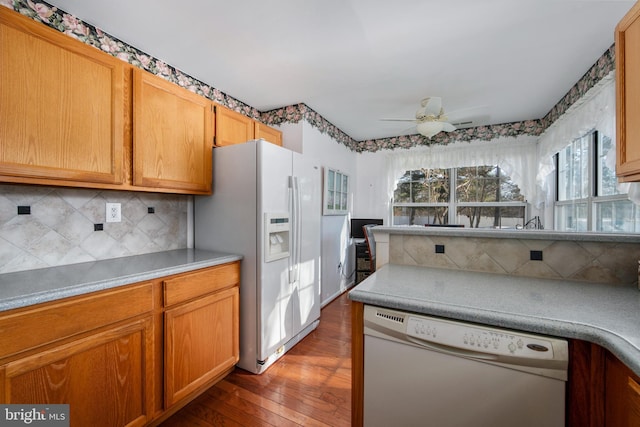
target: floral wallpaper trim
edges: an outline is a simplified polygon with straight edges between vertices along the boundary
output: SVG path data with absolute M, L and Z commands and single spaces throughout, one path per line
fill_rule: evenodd
M 604 78 L 608 76 L 611 72 L 615 70 L 615 45 L 612 45 L 561 99 L 547 114 L 542 120 L 545 129 L 551 125 L 565 113 L 569 110 L 570 107 L 587 93 L 593 87 Z
M 285 122 L 295 123 L 304 118 L 323 133 L 327 133 L 337 141 L 342 143 L 357 152 L 373 152 L 384 149 L 410 148 L 414 147 L 439 144 L 444 145 L 455 142 L 488 141 L 503 137 L 513 137 L 521 135 L 529 135 L 538 136 L 565 113 L 577 101 L 582 97 L 603 78 L 615 69 L 615 47 L 613 44 L 598 60 L 542 119 L 461 129 L 450 133 L 439 133 L 430 139 L 418 134 L 360 141 L 356 141 L 349 137 L 315 112 L 316 116 L 309 118 L 304 114 L 308 108 L 304 103 L 262 113 L 262 119 L 265 123 L 275 125 Z
M 562 115 L 593 86 L 615 68 L 615 53 L 614 46 L 610 47 L 585 74 L 542 119 L 461 129 L 450 133 L 440 133 L 430 139 L 418 134 L 360 141 L 355 140 L 303 103 L 262 112 L 238 100 L 127 44 L 91 25 L 45 2 L 34 3 L 30 0 L 0 0 L 0 5 L 7 7 L 57 30 L 108 53 L 130 64 L 153 73 L 237 112 L 270 125 L 278 125 L 284 123 L 296 123 L 304 119 L 321 132 L 327 134 L 338 142 L 357 152 L 373 152 L 383 149 L 408 148 L 419 146 L 439 144 L 444 145 L 454 142 L 478 140 L 487 141 L 506 136 L 531 135 L 538 136 Z

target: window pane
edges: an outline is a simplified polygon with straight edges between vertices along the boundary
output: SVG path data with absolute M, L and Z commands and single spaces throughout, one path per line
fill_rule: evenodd
M 466 167 L 457 169 L 456 193 L 458 202 L 490 202 L 513 201 L 524 201 L 524 198 L 516 184 L 497 166 L 482 166 L 480 167 Z
M 448 170 L 436 169 L 420 169 L 422 170 L 407 171 L 399 180 L 396 188 L 394 191 L 394 203 L 426 203 L 449 202 L 449 177 Z
M 393 225 L 413 225 L 436 224 L 448 224 L 448 207 L 399 207 L 397 206 L 393 208 Z
M 582 203 L 578 203 L 565 205 L 556 205 L 556 229 L 560 231 L 588 231 L 587 202 Z
M 614 200 L 616 201 L 595 202 L 596 218 L 596 231 L 611 233 L 635 233 L 640 231 L 640 216 L 637 208 L 635 204 L 629 200 Z
M 559 152 L 558 161 L 558 200 L 561 201 L 581 199 L 589 197 L 590 193 L 589 188 L 589 142 L 593 135 L 592 133 L 584 137 L 577 139 L 570 144 L 563 150 Z
M 458 207 L 457 212 L 457 222 L 467 227 L 476 228 L 514 228 L 517 226 L 523 226 L 525 222 L 525 206 L 512 206 L 476 207 L 464 206 L 466 207 Z
M 608 157 L 612 155 L 612 159 L 615 160 L 615 151 L 613 148 L 612 139 L 599 133 L 598 141 L 597 164 L 598 169 L 597 178 L 597 196 L 615 195 L 620 194 L 617 188 L 617 178 L 614 169 L 609 168 L 605 163 Z M 615 161 L 611 163 L 614 165 Z
M 429 188 L 429 198 L 428 202 L 435 203 L 441 202 L 445 203 L 449 202 L 450 194 L 450 182 L 449 171 L 446 169 L 427 169 L 425 176 L 425 183 Z
M 411 189 L 412 197 L 411 202 L 429 202 L 429 187 L 425 185 L 424 181 L 413 181 L 411 184 Z
M 411 182 L 399 182 L 394 192 L 394 203 L 406 203 L 411 201 Z

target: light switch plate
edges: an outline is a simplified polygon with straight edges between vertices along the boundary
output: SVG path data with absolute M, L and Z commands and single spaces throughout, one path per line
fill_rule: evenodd
M 106 203 L 106 221 L 107 223 L 112 222 L 121 222 L 121 204 L 119 203 Z

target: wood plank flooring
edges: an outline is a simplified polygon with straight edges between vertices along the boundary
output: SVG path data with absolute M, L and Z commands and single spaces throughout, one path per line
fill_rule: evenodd
M 323 308 L 319 327 L 299 343 L 263 374 L 255 375 L 237 368 L 232 373 L 163 423 L 162 427 L 211 426 L 325 426 L 338 427 L 350 425 L 351 403 L 351 303 L 345 293 Z

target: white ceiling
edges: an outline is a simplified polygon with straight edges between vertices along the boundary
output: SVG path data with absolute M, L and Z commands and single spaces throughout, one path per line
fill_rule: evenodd
M 475 119 L 473 125 L 495 124 L 542 118 L 613 43 L 614 26 L 636 1 L 588 0 L 441 0 L 244 0 L 194 0 L 181 2 L 173 0 L 52 0 L 50 3 L 243 102 L 262 111 L 303 102 L 357 141 L 416 133 L 411 123 L 379 121 L 389 117 L 413 118 L 421 98 L 440 95 L 451 122 Z

